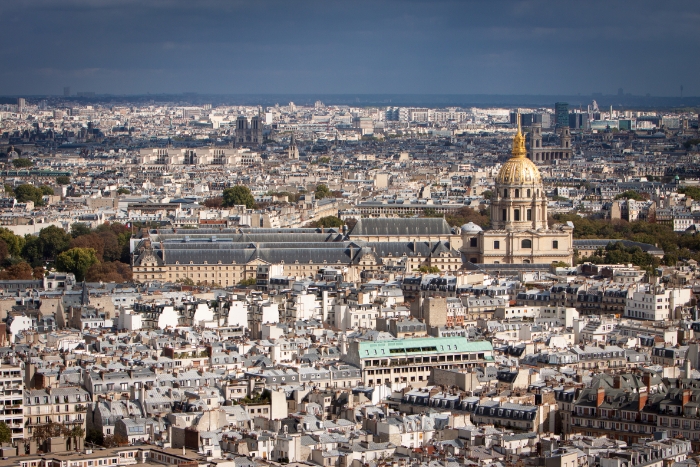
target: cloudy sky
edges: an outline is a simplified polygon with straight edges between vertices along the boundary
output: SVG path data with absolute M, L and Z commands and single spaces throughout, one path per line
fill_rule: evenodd
M 621 86 L 625 93 L 678 96 L 684 84 L 684 95 L 700 95 L 700 0 L 633 1 L 585 0 L 429 0 L 309 0 L 0 0 L 2 27 L 0 95 L 37 94 L 61 94 L 65 85 L 76 91 L 119 94 L 192 92 L 226 94 L 257 93 L 409 93 L 432 94 L 615 94 Z

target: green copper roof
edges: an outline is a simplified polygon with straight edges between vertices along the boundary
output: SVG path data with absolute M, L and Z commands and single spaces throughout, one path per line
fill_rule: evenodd
M 397 356 L 419 355 L 424 354 L 436 354 L 474 352 L 489 352 L 493 350 L 491 343 L 487 341 L 470 341 L 464 337 L 443 337 L 441 338 L 414 338 L 394 340 L 384 340 L 359 343 L 359 353 L 360 358 L 371 358 Z

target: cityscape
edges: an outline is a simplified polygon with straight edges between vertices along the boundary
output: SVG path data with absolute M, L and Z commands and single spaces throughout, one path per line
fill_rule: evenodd
M 640 0 L 646 12 L 592 1 L 590 7 L 549 2 L 387 2 L 347 4 L 302 2 L 126 2 L 71 0 L 64 4 L 38 1 L 0 7 L 8 21 L 6 67 L 0 82 L 0 467 L 91 467 L 135 465 L 205 467 L 698 467 L 700 456 L 700 96 L 697 65 L 687 59 L 697 47 L 699 4 L 681 1 L 664 6 Z M 468 51 L 454 45 L 454 38 L 470 39 Z M 603 48 L 613 31 L 619 47 Z

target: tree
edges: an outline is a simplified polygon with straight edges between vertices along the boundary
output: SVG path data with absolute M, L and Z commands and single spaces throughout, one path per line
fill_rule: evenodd
M 32 275 L 35 280 L 43 280 L 46 275 L 46 271 L 44 267 L 40 266 L 37 266 L 32 269 Z
M 453 226 L 460 226 L 470 222 L 472 222 L 483 228 L 488 228 L 490 221 L 487 211 L 480 212 L 475 210 L 470 207 L 465 206 L 454 212 L 445 216 L 446 221 Z
M 84 224 L 79 223 L 75 223 L 71 225 L 71 231 L 70 231 L 72 238 L 76 238 L 82 235 L 86 235 L 91 233 L 91 229 L 87 226 Z
M 483 198 L 486 199 L 492 199 L 493 195 L 493 191 L 489 190 L 485 190 L 482 194 Z
M 43 250 L 42 243 L 38 237 L 33 235 L 27 234 L 25 237 L 23 246 L 21 254 L 22 258 L 23 258 L 33 266 L 37 266 L 43 264 L 44 261 L 43 256 Z
M 422 273 L 440 273 L 440 269 L 438 267 L 434 266 L 425 266 L 425 265 L 418 268 L 418 271 Z
M 9 255 L 9 249 L 6 242 L 5 241 L 0 239 L 0 263 L 3 263 L 8 259 Z
M 243 185 L 237 185 L 233 187 L 224 189 L 222 207 L 230 207 L 238 205 L 245 205 L 247 209 L 252 209 L 255 204 L 255 200 L 249 188 Z
M 55 256 L 69 248 L 71 238 L 69 234 L 65 232 L 62 228 L 53 225 L 48 227 L 41 229 L 38 236 L 40 241 L 44 260 L 53 260 Z
M 122 187 L 117 190 L 118 195 L 119 194 L 127 194 L 125 195 L 131 194 L 131 191 L 129 189 Z
M 251 286 L 255 285 L 257 281 L 256 280 L 255 278 L 247 278 L 249 279 L 244 279 L 240 281 L 238 285 L 244 287 Z
M 32 435 L 32 439 L 36 440 L 39 444 L 43 444 L 49 438 L 65 436 L 70 436 L 70 431 L 67 426 L 62 424 L 51 421 L 51 422 L 33 427 Z
M 12 163 L 15 168 L 23 168 L 32 167 L 34 164 L 30 159 L 24 158 L 13 159 Z
M 95 233 L 88 233 L 90 234 L 80 236 L 75 238 L 70 241 L 69 248 L 90 248 L 94 250 L 98 259 L 101 261 L 104 259 L 104 255 L 105 243 L 101 236 Z
M 320 227 L 331 228 L 335 227 L 336 228 L 342 227 L 344 224 L 343 220 L 335 216 L 327 216 L 322 218 L 309 224 L 313 227 L 320 228 Z
M 223 197 L 212 197 L 214 198 L 209 198 L 205 200 L 203 204 L 207 207 L 210 208 L 221 208 L 222 206 L 223 201 Z
M 21 255 L 25 242 L 25 238 L 14 234 L 13 232 L 6 228 L 0 227 L 0 240 L 4 241 L 7 246 L 9 254 L 15 257 L 19 257 Z
M 54 191 L 53 188 L 47 185 L 42 185 L 43 186 L 39 187 L 40 191 L 41 189 L 42 195 L 48 196 L 52 196 L 54 195 Z
M 72 182 L 70 182 L 70 177 L 66 176 L 59 176 L 57 177 L 56 178 L 56 183 L 59 185 L 68 185 Z
M 322 199 L 330 196 L 332 194 L 331 193 L 327 185 L 323 184 L 318 184 L 315 190 L 315 195 L 316 199 Z
M 99 429 L 92 428 L 87 431 L 87 435 L 85 440 L 87 444 L 88 443 L 100 445 L 104 445 L 105 438 L 103 432 Z
M 86 273 L 91 266 L 99 262 L 94 249 L 90 248 L 72 248 L 60 254 L 56 259 L 56 268 L 60 271 L 74 273 L 78 281 L 84 280 Z
M 122 255 L 122 247 L 119 242 L 117 235 L 111 230 L 105 230 L 98 233 L 104 244 L 103 257 L 104 261 L 119 261 Z
M 120 283 L 132 281 L 133 276 L 132 271 L 128 264 L 117 262 L 107 262 L 105 263 L 98 263 L 91 266 L 86 273 L 86 280 L 92 282 L 110 282 Z
M 614 197 L 615 200 L 622 199 L 630 199 L 638 201 L 642 201 L 647 199 L 649 195 L 642 194 L 634 190 L 627 190 L 627 191 L 620 193 Z
M 0 272 L 0 280 L 33 280 L 33 272 L 32 268 L 28 263 L 24 262 L 19 262 L 8 267 L 3 271 Z
M 24 184 L 19 186 L 14 189 L 15 198 L 16 198 L 18 202 L 24 203 L 30 201 L 34 202 L 35 205 L 43 205 L 43 195 L 42 190 L 30 184 Z
M 688 197 L 693 199 L 694 200 L 700 200 L 700 187 L 690 186 L 682 186 L 684 187 L 679 187 L 677 190 L 678 193 L 684 194 Z
M 0 443 L 10 443 L 12 440 L 12 434 L 11 430 L 8 426 L 4 421 L 0 421 Z
M 110 448 L 122 446 L 129 444 L 129 441 L 124 436 L 119 434 L 111 435 L 104 436 L 102 445 L 107 448 Z
M 189 277 L 184 277 L 186 278 L 183 278 L 176 280 L 176 284 L 177 283 L 187 286 L 194 286 L 195 284 L 193 280 Z

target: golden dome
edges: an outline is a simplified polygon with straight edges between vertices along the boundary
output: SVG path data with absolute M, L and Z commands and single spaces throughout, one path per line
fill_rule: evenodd
M 542 183 L 540 174 L 538 169 L 532 161 L 526 157 L 527 153 L 525 146 L 525 139 L 521 132 L 520 123 L 520 116 L 518 113 L 518 130 L 513 140 L 512 156 L 501 168 L 496 178 L 496 184 L 503 185 L 519 185 L 523 184 L 532 185 Z

